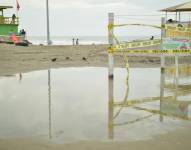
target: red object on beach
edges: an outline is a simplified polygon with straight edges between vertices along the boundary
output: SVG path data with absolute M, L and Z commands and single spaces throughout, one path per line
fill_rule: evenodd
M 18 12 L 20 8 L 20 5 L 18 1 L 19 0 L 16 0 L 16 4 L 17 10 Z
M 12 42 L 16 43 L 15 44 L 19 43 L 19 39 L 17 38 L 15 34 L 14 33 L 11 37 Z

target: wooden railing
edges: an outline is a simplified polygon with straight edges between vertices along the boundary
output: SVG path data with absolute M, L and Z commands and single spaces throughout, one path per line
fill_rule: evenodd
M 0 15 L 0 24 L 17 24 L 15 25 L 19 24 L 19 18 L 12 19 L 12 17 L 1 17 Z

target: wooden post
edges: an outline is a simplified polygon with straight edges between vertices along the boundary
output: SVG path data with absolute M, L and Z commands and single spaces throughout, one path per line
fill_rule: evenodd
M 113 92 L 114 88 L 113 87 L 113 78 L 109 78 L 108 83 L 108 91 L 109 95 L 108 106 L 108 137 L 109 139 L 113 139 L 114 137 L 114 121 L 113 123 L 114 117 L 113 119 L 114 115 L 114 106 L 113 108 L 114 103 L 113 96 L 114 98 Z
M 108 36 L 109 50 L 108 54 L 109 66 L 109 77 L 113 78 L 114 74 L 114 54 L 112 50 L 114 43 L 113 35 L 114 33 L 113 27 L 114 23 L 114 13 L 109 13 L 108 18 L 109 16 L 108 31 Z
M 165 80 L 165 58 L 164 54 L 161 54 L 161 77 L 160 82 L 161 80 L 160 91 L 160 112 L 162 112 L 162 103 L 164 98 L 164 94 Z M 163 41 L 166 36 L 166 33 L 165 28 L 162 28 L 161 31 L 161 50 L 163 50 Z M 161 26 L 164 27 L 166 22 L 164 16 L 161 21 Z M 160 120 L 162 123 L 163 119 L 163 115 L 161 114 L 160 114 Z

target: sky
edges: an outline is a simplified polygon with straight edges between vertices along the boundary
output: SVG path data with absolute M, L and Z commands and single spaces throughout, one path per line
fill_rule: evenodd
M 115 12 L 115 23 L 139 23 L 160 24 L 161 16 L 149 16 L 145 17 L 139 15 L 147 15 L 151 14 L 158 15 L 163 14 L 157 10 L 189 1 L 187 0 L 49 0 L 50 12 L 50 32 L 52 36 L 107 36 L 107 32 L 108 12 Z M 29 36 L 46 36 L 46 0 L 18 0 L 20 4 L 19 16 L 20 18 L 20 28 L 24 28 L 27 32 Z M 132 27 L 131 29 L 126 29 L 122 28 L 117 31 L 120 35 L 127 35 L 131 36 L 136 35 L 144 35 L 145 33 L 152 34 L 152 33 L 156 34 L 159 32 L 154 29 L 140 29 L 136 27 Z M 16 0 L 1 0 L 0 5 L 10 5 L 15 6 L 13 10 L 8 10 L 4 13 L 8 16 L 11 16 L 16 10 Z M 136 16 L 126 16 L 128 15 L 138 15 Z

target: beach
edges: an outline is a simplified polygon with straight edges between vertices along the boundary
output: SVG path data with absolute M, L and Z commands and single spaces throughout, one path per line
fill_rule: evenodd
M 74 67 L 108 67 L 108 52 L 107 54 L 108 45 L 88 45 L 72 46 L 68 45 L 64 46 L 65 45 L 59 46 L 50 46 L 30 45 L 29 47 L 25 47 L 6 44 L 0 44 L 0 76 L 8 75 L 12 75 L 17 73 L 21 73 L 34 71 L 39 70 L 46 70 L 51 68 Z M 129 55 L 129 61 L 130 67 L 160 67 L 160 55 L 150 55 L 146 54 L 144 55 Z M 115 54 L 115 67 L 125 67 L 125 63 L 124 59 L 123 54 Z M 189 64 L 191 63 L 190 57 L 184 57 L 184 59 L 180 59 L 180 63 L 185 62 Z M 166 60 L 169 65 L 174 63 L 174 58 L 172 57 Z M 143 49 L 159 49 L 159 46 L 155 47 L 149 47 Z
M 41 1 L 1 0 L 0 5 L 0 150 L 162 150 L 191 150 L 191 144 L 191 37 L 191 24 L 189 10 L 191 13 L 191 1 L 181 0 L 182 4 L 178 0 L 172 1 L 150 0 L 136 1 L 125 0 L 121 1 L 72 0 L 64 1 L 59 0 L 51 1 Z
M 28 47 L 23 47 L 5 44 L 0 44 L 0 76 L 11 76 L 17 74 L 26 73 L 40 70 L 44 70 L 60 68 L 89 67 L 108 67 L 108 52 L 107 54 L 108 45 L 83 45 L 75 46 L 67 45 L 55 46 L 31 45 Z M 135 150 L 140 149 L 145 150 L 150 149 L 154 150 L 167 149 L 171 149 L 176 150 L 180 149 L 189 150 L 190 148 L 190 137 L 191 139 L 190 129 L 182 127 L 172 131 L 168 130 L 152 136 L 149 139 L 147 138 L 140 140 L 99 140 L 95 140 L 81 141 L 71 142 L 65 143 L 65 141 L 58 142 L 55 137 L 55 141 L 49 139 L 42 136 L 32 137 L 29 134 L 29 137 L 17 137 L 6 138 L 0 139 L 0 150 L 42 150 L 59 150 L 63 149 L 72 150 L 117 150 L 115 149 L 126 150 L 126 149 Z M 129 63 L 131 68 L 160 68 L 160 55 L 151 55 L 147 54 L 143 55 L 135 55 L 128 55 Z M 115 67 L 120 68 L 125 68 L 125 62 L 122 54 L 118 53 L 115 56 Z M 181 57 L 178 62 L 186 64 L 191 64 L 190 57 Z M 174 65 L 174 57 L 169 57 L 165 60 L 167 65 Z M 159 49 L 160 45 L 156 47 L 148 47 L 144 49 Z M 29 95 L 32 91 L 29 89 L 28 85 Z M 160 125 L 162 122 L 156 122 Z M 51 87 L 47 88 L 47 89 L 51 90 Z M 27 98 L 32 97 L 27 95 Z M 137 132 L 134 134 L 138 134 L 138 130 Z M 62 87 L 64 89 L 63 84 Z

